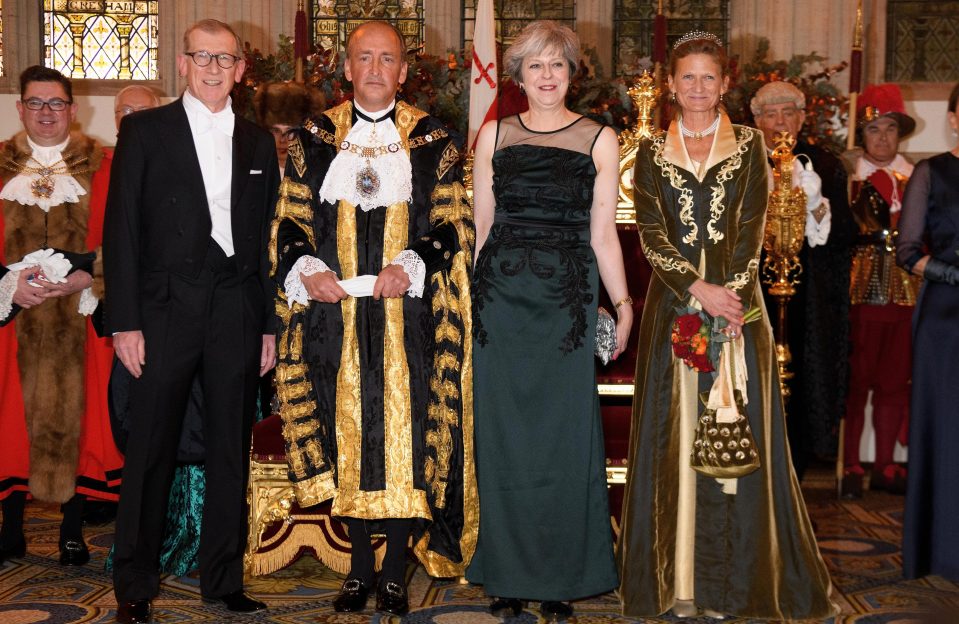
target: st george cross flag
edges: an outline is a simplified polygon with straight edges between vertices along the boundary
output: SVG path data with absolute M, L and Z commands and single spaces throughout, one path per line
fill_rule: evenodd
M 469 102 L 468 146 L 471 150 L 474 146 L 475 137 L 485 121 L 496 119 L 497 111 L 496 102 L 498 83 L 493 0 L 477 0 L 473 37 L 472 65 Z

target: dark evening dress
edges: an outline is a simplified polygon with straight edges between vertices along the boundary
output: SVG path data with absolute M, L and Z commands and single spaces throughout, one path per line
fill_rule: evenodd
M 911 579 L 934 573 L 959 582 L 959 534 L 955 526 L 959 513 L 959 498 L 955 493 L 955 485 L 959 480 L 959 418 L 959 286 L 924 280 L 913 321 L 913 358 L 910 415 L 908 478 L 902 548 L 904 575 Z M 901 265 L 911 266 L 926 253 L 943 262 L 959 267 L 959 158 L 947 152 L 919 163 L 910 178 L 900 219 L 896 258 Z
M 553 132 L 535 132 L 525 128 L 517 116 L 501 120 L 492 161 L 496 216 L 488 238 L 478 254 L 473 281 L 474 304 L 475 432 L 480 509 L 479 543 L 466 579 L 484 585 L 487 595 L 539 600 L 571 600 L 610 591 L 617 583 L 606 489 L 603 437 L 594 369 L 594 347 L 598 289 L 597 261 L 590 246 L 590 215 L 596 169 L 590 152 L 603 126 L 585 117 Z

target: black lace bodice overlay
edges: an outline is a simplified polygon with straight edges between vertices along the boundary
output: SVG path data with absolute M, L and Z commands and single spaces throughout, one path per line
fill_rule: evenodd
M 561 294 L 560 309 L 566 310 L 571 325 L 558 346 L 565 355 L 584 346 L 588 328 L 587 304 L 594 304 L 596 284 L 590 277 L 595 260 L 590 244 L 589 225 L 596 171 L 591 154 L 592 146 L 603 126 L 585 118 L 581 118 L 569 126 L 551 133 L 537 133 L 524 128 L 518 116 L 501 121 L 493 160 L 493 189 L 496 202 L 494 223 L 477 259 L 473 280 L 475 336 L 479 345 L 484 346 L 491 340 L 483 325 L 484 307 L 493 300 L 497 284 L 521 276 L 540 280 L 542 287 Z

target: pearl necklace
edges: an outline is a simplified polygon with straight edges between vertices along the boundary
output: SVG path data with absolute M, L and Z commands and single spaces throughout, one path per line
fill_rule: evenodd
M 702 140 L 703 138 L 712 134 L 716 131 L 720 123 L 721 117 L 718 113 L 712 124 L 704 130 L 699 132 L 692 131 L 685 127 L 685 126 L 681 117 L 679 121 L 679 127 L 683 135 L 697 140 Z

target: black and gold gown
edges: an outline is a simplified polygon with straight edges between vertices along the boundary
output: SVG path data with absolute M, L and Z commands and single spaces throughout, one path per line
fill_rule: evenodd
M 524 127 L 517 116 L 500 121 L 493 158 L 495 215 L 491 231 L 478 256 L 473 281 L 474 305 L 475 430 L 480 507 L 479 544 L 466 578 L 484 585 L 488 595 L 543 600 L 569 600 L 606 592 L 617 583 L 606 490 L 603 437 L 594 369 L 594 343 L 598 296 L 598 264 L 590 246 L 590 215 L 596 171 L 590 152 L 603 126 L 584 117 L 554 132 L 535 132 Z
M 720 480 L 695 473 L 689 464 L 697 420 L 713 380 L 710 374 L 698 374 L 672 355 L 670 336 L 677 308 L 696 303 L 687 290 L 699 278 L 731 289 L 741 296 L 745 308 L 764 307 L 757 276 L 767 200 L 767 158 L 761 132 L 733 124 L 723 115 L 707 161 L 698 165 L 690 159 L 676 122 L 666 132 L 639 144 L 634 175 L 634 202 L 642 246 L 653 271 L 641 322 L 622 530 L 617 554 L 621 577 L 620 592 L 625 616 L 655 616 L 666 612 L 679 600 L 692 600 L 696 606 L 731 615 L 772 620 L 826 618 L 836 612 L 829 598 L 830 584 L 790 461 L 771 326 L 766 318 L 746 325 L 733 350 L 741 350 L 749 380 L 742 384 L 746 412 L 762 465 L 758 470 L 741 478 Z
M 458 139 L 437 119 L 401 101 L 390 112 L 412 167 L 412 199 L 366 211 L 342 199 L 334 204 L 319 198 L 322 183 L 356 118 L 351 102 L 344 102 L 306 124 L 291 145 L 286 174 L 281 185 L 270 247 L 274 278 L 281 285 L 299 257 L 308 254 L 322 259 L 342 279 L 377 274 L 404 249 L 414 250 L 426 265 L 426 286 L 422 298 L 349 297 L 338 303 L 289 304 L 281 291 L 275 307 L 281 323 L 278 339 L 277 390 L 292 484 L 301 506 L 332 500 L 333 516 L 372 520 L 414 518 L 414 549 L 431 576 L 461 576 L 475 544 L 477 507 L 472 446 L 472 382 L 469 278 L 473 238 L 472 211 L 463 186 Z

